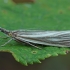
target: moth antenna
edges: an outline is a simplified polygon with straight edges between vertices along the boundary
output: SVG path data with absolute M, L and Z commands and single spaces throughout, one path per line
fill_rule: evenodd
M 10 31 L 0 27 L 0 31 L 6 34 L 8 34 Z

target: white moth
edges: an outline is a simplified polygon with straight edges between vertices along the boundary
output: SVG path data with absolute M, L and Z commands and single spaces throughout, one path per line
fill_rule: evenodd
M 35 46 L 35 44 L 47 45 L 52 46 L 65 47 L 70 47 L 70 31 L 51 31 L 37 30 L 18 30 L 10 31 L 0 27 L 0 31 L 6 34 L 10 37 L 12 37 L 9 41 L 2 45 L 3 46 L 7 44 L 8 43 L 13 39 L 19 42 L 26 43 L 30 45 L 40 49 L 39 47 Z

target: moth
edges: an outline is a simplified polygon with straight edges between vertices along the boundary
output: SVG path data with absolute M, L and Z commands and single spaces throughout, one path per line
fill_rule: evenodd
M 14 31 L 7 30 L 3 28 L 0 27 L 0 31 L 4 33 L 10 37 L 12 38 L 9 40 L 9 41 L 2 45 L 0 46 L 3 46 L 7 44 L 12 40 L 19 41 L 17 42 L 25 43 L 40 49 L 37 45 L 36 47 L 36 44 L 45 45 L 51 46 L 64 47 L 70 47 L 70 31 L 69 30 L 65 31 L 52 31 L 38 30 L 12 30 Z

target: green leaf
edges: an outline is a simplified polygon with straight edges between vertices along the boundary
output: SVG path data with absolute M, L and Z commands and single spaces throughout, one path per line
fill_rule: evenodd
M 35 1 L 32 5 L 32 3 L 18 4 L 13 3 L 11 0 L 0 0 L 0 27 L 7 28 L 5 29 L 11 30 L 26 29 L 30 29 L 35 30 L 33 29 L 40 30 L 69 30 L 70 28 L 70 0 L 48 0 L 50 1 L 46 0 L 39 0 Z M 67 51 L 70 51 L 70 48 L 59 48 L 56 46 L 57 47 L 48 46 L 44 47 L 43 45 L 43 47 L 38 45 L 38 47 L 42 47 L 42 49 L 41 50 L 31 46 L 27 45 L 23 44 L 25 45 L 23 45 L 14 41 L 11 41 L 11 42 L 3 47 L 0 47 L 0 51 L 3 52 L 8 52 L 12 53 L 12 54 L 16 61 L 17 61 L 25 65 L 27 65 L 29 62 L 29 64 L 33 64 L 34 62 L 41 63 L 40 60 L 44 60 L 44 59 L 49 57 L 52 56 L 58 56 L 58 54 L 60 54 L 65 55 Z M 0 45 L 5 43 L 5 42 L 9 40 L 10 39 L 4 39 L 2 38 L 6 36 L 2 33 L 0 33 L 0 37 L 1 37 L 0 41 Z

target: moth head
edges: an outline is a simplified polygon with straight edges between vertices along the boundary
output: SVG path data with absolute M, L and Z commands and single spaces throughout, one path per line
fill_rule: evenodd
M 16 36 L 13 32 L 9 32 L 8 35 L 8 36 L 12 37 L 16 37 Z
M 13 37 L 13 36 L 12 32 L 10 32 L 7 34 L 11 37 Z

